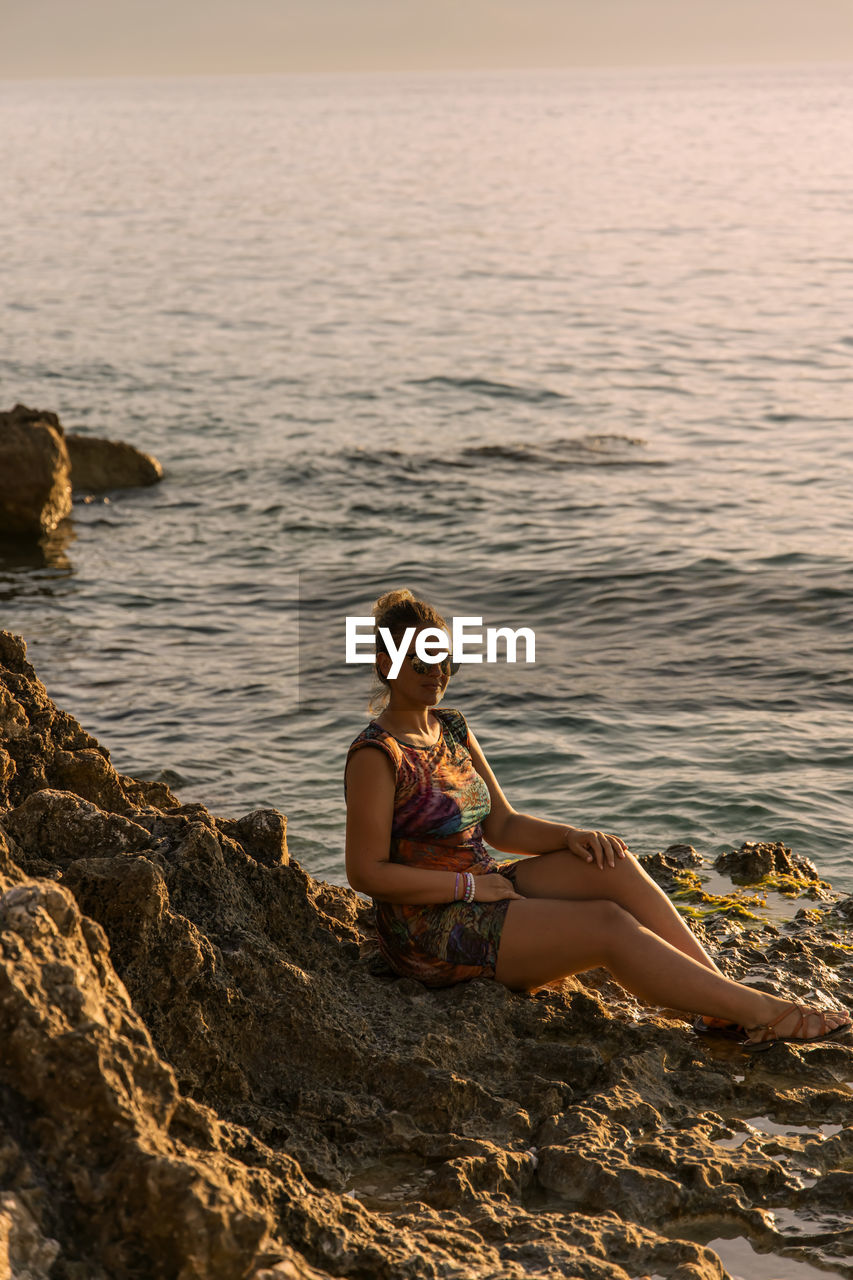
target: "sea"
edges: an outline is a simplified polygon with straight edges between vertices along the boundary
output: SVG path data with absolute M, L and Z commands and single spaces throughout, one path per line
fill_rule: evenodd
M 106 746 L 120 772 L 167 780 L 180 797 L 227 816 L 272 806 L 287 814 L 290 853 L 317 877 L 344 884 L 344 764 L 348 745 L 369 719 L 370 665 L 346 662 L 346 618 L 366 617 L 380 592 L 406 585 L 475 636 L 503 627 L 532 631 L 536 650 L 463 663 L 444 700 L 469 718 L 510 802 L 520 811 L 621 834 L 638 855 L 688 842 L 709 859 L 748 840 L 783 841 L 841 890 L 853 892 L 853 521 L 853 147 L 853 66 L 839 65 L 0 81 L 0 409 L 20 403 L 58 413 L 66 430 L 127 441 L 161 459 L 166 476 L 158 487 L 76 496 L 71 518 L 40 545 L 0 548 L 0 625 L 22 635 L 48 692 Z

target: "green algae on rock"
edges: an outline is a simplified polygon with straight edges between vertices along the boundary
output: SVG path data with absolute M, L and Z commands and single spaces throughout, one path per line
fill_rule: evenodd
M 432 992 L 383 968 L 371 939 L 369 904 L 350 891 L 314 881 L 287 854 L 285 818 L 269 810 L 226 821 L 179 800 L 164 786 L 117 774 L 106 750 L 52 703 L 15 637 L 0 634 L 0 1268 L 44 1280 L 316 1280 L 337 1275 L 367 1280 L 509 1280 L 551 1276 L 620 1280 L 651 1274 L 681 1280 L 723 1280 L 724 1266 L 702 1241 L 745 1235 L 756 1249 L 853 1277 L 853 1243 L 836 1227 L 847 1200 L 853 1148 L 848 1121 L 853 1054 L 849 1036 L 812 1046 L 780 1045 L 755 1059 L 732 1043 L 695 1037 L 675 1013 L 643 1010 L 601 970 L 524 997 L 484 980 Z M 836 1005 L 853 1003 L 849 942 L 853 899 L 825 898 L 789 920 L 734 921 L 713 911 L 695 925 L 729 974 Z M 705 869 L 700 855 L 667 851 L 651 873 L 677 877 Z
M 790 896 L 805 894 L 812 897 L 822 897 L 831 887 L 821 879 L 812 860 L 797 856 L 782 842 L 759 842 L 747 841 L 742 844 L 739 850 L 720 854 L 714 862 L 715 869 L 729 876 L 734 884 L 758 885 L 776 890 Z

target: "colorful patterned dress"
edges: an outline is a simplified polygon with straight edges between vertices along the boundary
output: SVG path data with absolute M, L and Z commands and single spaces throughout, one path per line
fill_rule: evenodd
M 493 859 L 484 845 L 481 823 L 491 809 L 487 786 L 474 768 L 468 746 L 468 731 L 464 716 L 456 709 L 437 708 L 433 711 L 440 723 L 440 737 L 433 746 L 414 746 L 396 738 L 372 720 L 349 747 L 347 761 L 359 748 L 381 749 L 391 761 L 397 778 L 389 859 L 423 869 L 471 871 L 475 876 L 496 871 L 511 878 L 522 859 L 500 864 Z M 461 901 L 424 905 L 406 905 L 374 900 L 379 947 L 385 959 L 398 974 L 415 978 L 430 986 L 444 986 L 475 977 L 494 977 L 499 942 L 509 900 L 467 904 Z

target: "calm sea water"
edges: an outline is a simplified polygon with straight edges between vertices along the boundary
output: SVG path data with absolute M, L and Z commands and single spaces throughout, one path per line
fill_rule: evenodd
M 343 664 L 343 621 L 388 586 L 411 585 L 447 612 L 536 629 L 537 665 L 466 668 L 447 699 L 467 713 L 516 808 L 621 832 L 639 854 L 682 840 L 712 854 L 746 839 L 785 839 L 840 887 L 853 888 L 851 751 L 853 255 L 850 250 L 852 69 L 824 69 L 8 82 L 0 85 L 0 304 L 2 401 L 58 411 L 66 428 L 128 440 L 158 455 L 168 474 L 162 486 L 75 505 L 72 521 L 40 550 L 0 552 L 0 623 L 23 634 L 49 691 L 109 747 L 120 770 L 170 780 L 182 796 L 228 814 L 272 804 L 289 815 L 291 849 L 316 874 L 343 881 L 342 769 L 347 745 L 366 721 L 367 675 Z

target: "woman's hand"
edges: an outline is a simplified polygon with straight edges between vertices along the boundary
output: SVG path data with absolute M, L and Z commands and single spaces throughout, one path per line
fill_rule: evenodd
M 523 896 L 517 892 L 511 880 L 499 873 L 489 873 L 474 876 L 475 895 L 474 893 L 474 902 L 490 902 L 508 899 L 517 899 Z
M 570 852 L 588 862 L 595 862 L 601 870 L 607 865 L 614 868 L 618 859 L 626 858 L 627 845 L 620 837 L 593 830 L 587 830 L 568 827 L 566 831 L 566 845 Z

